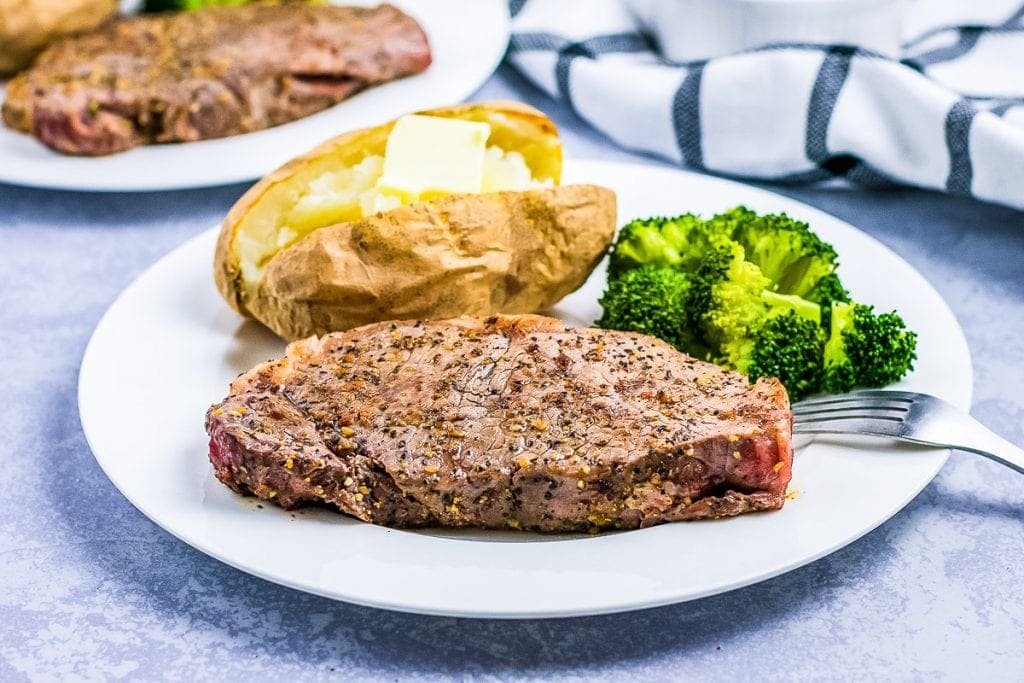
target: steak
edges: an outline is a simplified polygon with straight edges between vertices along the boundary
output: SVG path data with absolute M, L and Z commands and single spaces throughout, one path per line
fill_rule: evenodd
M 9 82 L 2 116 L 8 126 L 31 133 L 49 147 L 68 154 L 104 155 L 151 143 L 185 142 L 236 135 L 286 123 L 330 107 L 366 87 L 423 71 L 432 61 L 426 36 L 415 20 L 389 4 L 370 9 L 297 3 L 278 5 L 215 6 L 188 12 L 130 17 L 112 21 L 95 30 L 59 41 L 42 53 L 33 66 Z
M 237 492 L 254 494 L 288 509 L 307 504 L 327 505 L 365 521 L 400 527 L 437 525 L 528 529 L 551 532 L 644 527 L 668 521 L 714 518 L 782 507 L 792 471 L 791 416 L 786 392 L 777 380 L 762 379 L 753 384 L 744 376 L 692 358 L 653 337 L 625 332 L 569 328 L 556 319 L 530 315 L 428 322 L 379 323 L 292 343 L 283 358 L 262 364 L 234 381 L 228 397 L 207 411 L 210 453 L 217 478 Z

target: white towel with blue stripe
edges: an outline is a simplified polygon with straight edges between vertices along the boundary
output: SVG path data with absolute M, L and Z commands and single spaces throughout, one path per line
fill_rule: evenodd
M 842 178 L 867 186 L 906 184 L 1024 208 L 1024 8 L 1018 0 L 916 0 L 911 6 L 914 34 L 907 43 L 900 61 L 848 46 L 778 45 L 683 65 L 665 60 L 620 0 L 511 0 L 513 30 L 507 60 L 548 95 L 565 101 L 582 118 L 623 147 L 655 154 L 695 169 L 731 176 L 796 183 Z

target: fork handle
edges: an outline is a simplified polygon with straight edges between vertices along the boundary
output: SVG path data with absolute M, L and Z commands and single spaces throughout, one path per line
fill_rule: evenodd
M 981 448 L 964 447 L 964 449 L 984 456 L 1001 463 L 1024 474 L 1024 451 L 986 428 L 980 427 L 985 434 L 985 441 L 978 444 Z
M 951 448 L 967 451 L 984 456 L 1011 468 L 1024 475 L 1024 450 L 996 434 L 972 417 L 971 419 L 974 429 L 970 432 L 969 443 L 946 444 Z M 915 441 L 912 439 L 905 439 L 909 441 Z

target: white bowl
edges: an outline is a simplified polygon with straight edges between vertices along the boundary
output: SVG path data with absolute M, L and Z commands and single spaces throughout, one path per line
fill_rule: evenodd
M 673 61 L 694 61 L 778 43 L 815 43 L 852 45 L 891 56 L 899 55 L 901 31 L 907 0 L 625 0 L 630 9 L 647 30 L 655 36 L 664 55 Z

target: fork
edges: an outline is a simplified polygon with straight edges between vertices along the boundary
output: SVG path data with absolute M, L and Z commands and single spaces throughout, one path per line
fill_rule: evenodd
M 849 434 L 885 437 L 925 445 L 963 450 L 982 455 L 1024 474 L 1024 451 L 992 432 L 972 417 L 943 400 L 930 395 L 902 391 L 872 390 L 806 400 L 793 404 L 794 433 L 813 434 Z

